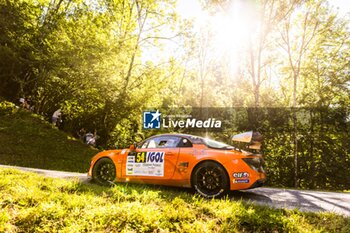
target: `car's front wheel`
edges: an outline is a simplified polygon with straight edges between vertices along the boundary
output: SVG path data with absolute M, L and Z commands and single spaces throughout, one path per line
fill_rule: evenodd
M 93 168 L 92 175 L 93 180 L 102 185 L 108 185 L 112 184 L 116 177 L 116 169 L 114 164 L 112 160 L 108 158 L 102 158 L 96 162 Z
M 198 165 L 198 166 L 194 171 L 192 177 L 192 183 L 195 190 L 201 195 L 207 198 L 213 198 L 223 196 L 227 191 L 229 187 L 229 180 L 226 173 L 225 169 L 219 164 L 215 162 L 211 161 L 207 161 Z

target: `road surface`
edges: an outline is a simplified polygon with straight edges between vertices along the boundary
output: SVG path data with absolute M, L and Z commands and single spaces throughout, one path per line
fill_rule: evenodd
M 239 200 L 241 199 L 245 201 L 257 203 L 257 204 L 268 205 L 277 208 L 282 208 L 293 209 L 297 208 L 301 211 L 321 212 L 331 212 L 346 216 L 350 216 L 350 193 L 313 191 L 305 190 L 281 189 L 260 187 L 252 190 L 236 191 L 231 193 L 230 196 L 232 199 Z M 76 178 L 84 182 L 90 181 L 86 174 L 81 173 L 67 172 L 21 167 L 0 165 L 0 168 L 11 168 L 38 173 L 47 176 L 57 178 Z

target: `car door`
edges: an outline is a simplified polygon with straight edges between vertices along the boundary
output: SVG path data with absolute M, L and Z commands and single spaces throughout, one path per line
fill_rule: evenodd
M 171 136 L 159 136 L 153 137 L 145 141 L 138 147 L 134 151 L 130 151 L 127 155 L 122 167 L 125 169 L 123 173 L 124 177 L 129 179 L 130 181 L 137 180 L 142 180 L 146 182 L 149 180 L 169 180 L 173 177 L 175 170 L 179 153 L 179 149 L 177 146 L 180 140 L 180 137 L 169 135 Z

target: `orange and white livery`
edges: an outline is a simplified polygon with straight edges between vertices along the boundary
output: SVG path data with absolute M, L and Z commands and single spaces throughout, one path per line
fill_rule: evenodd
M 92 158 L 91 165 L 88 173 L 97 183 L 104 184 L 109 184 L 115 182 L 126 182 L 152 184 L 183 187 L 192 187 L 201 195 L 209 198 L 221 196 L 229 190 L 240 190 L 253 188 L 262 186 L 266 179 L 266 175 L 263 169 L 263 160 L 262 155 L 243 151 L 226 144 L 206 138 L 185 134 L 161 134 L 149 138 L 138 144 L 131 145 L 130 148 L 118 150 L 111 150 L 100 152 Z

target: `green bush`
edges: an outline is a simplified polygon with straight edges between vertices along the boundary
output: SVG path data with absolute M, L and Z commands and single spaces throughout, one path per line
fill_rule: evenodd
M 1 102 L 0 103 L 0 116 L 6 115 L 10 115 L 16 112 L 17 110 L 17 108 L 14 103 L 12 103 L 7 101 L 3 101 Z

